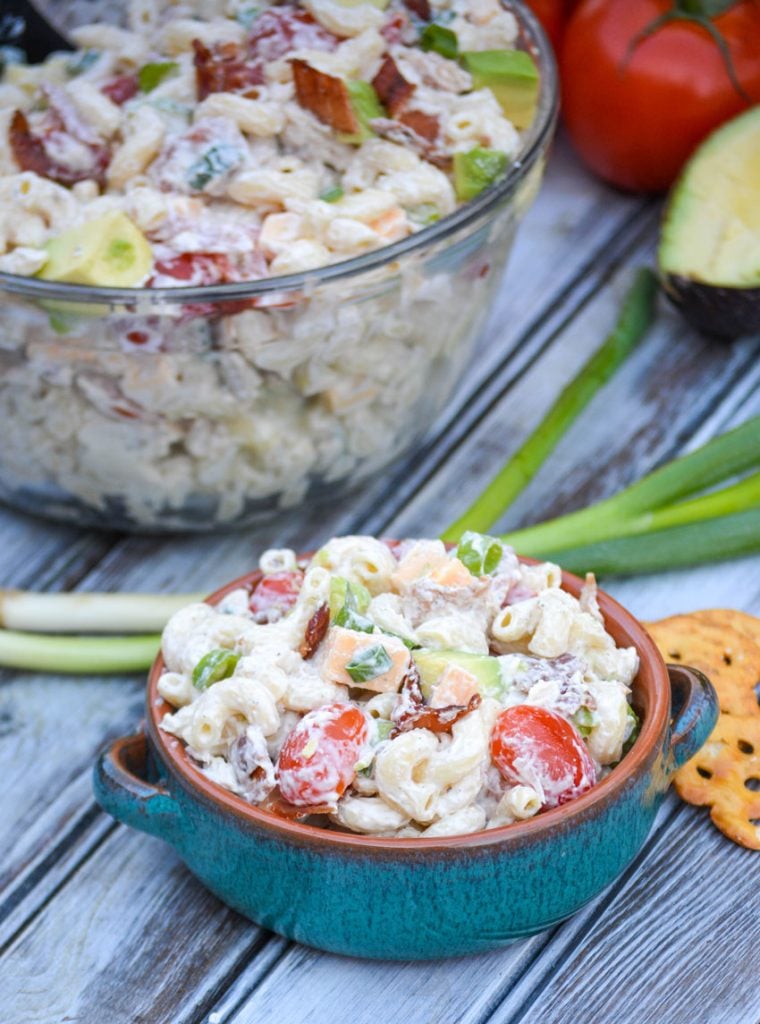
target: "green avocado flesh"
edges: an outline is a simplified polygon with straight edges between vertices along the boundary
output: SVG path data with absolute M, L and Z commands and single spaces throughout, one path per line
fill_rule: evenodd
M 519 129 L 527 128 L 533 120 L 539 95 L 539 75 L 537 66 L 529 54 L 518 50 L 488 50 L 462 53 L 461 58 L 464 65 L 471 75 L 475 89 L 490 88 L 510 121 Z
M 48 281 L 106 287 L 132 287 L 141 285 L 150 272 L 153 260 L 150 244 L 133 222 L 124 213 L 112 212 L 79 227 L 70 229 L 47 243 L 48 260 L 37 276 Z
M 342 142 L 359 145 L 376 134 L 368 127 L 371 120 L 385 117 L 385 112 L 372 85 L 361 80 L 348 80 L 346 83 L 352 108 L 359 125 L 358 131 L 354 133 L 339 133 L 339 138 Z
M 454 650 L 422 650 L 413 651 L 413 658 L 420 674 L 421 686 L 425 698 L 429 698 L 433 687 L 447 667 L 451 665 L 459 667 L 475 676 L 478 681 L 481 694 L 489 696 L 497 696 L 502 688 L 500 666 L 498 660 L 490 656 Z
M 734 288 L 756 288 L 760 286 L 760 107 L 755 107 L 724 125 L 702 144 L 689 161 L 673 189 L 663 225 L 659 256 L 660 269 L 663 273 L 710 285 Z

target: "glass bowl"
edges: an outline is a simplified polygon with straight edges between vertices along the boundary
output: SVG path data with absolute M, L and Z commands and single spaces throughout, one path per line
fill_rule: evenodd
M 444 219 L 399 242 L 346 261 L 303 273 L 238 284 L 162 289 L 111 289 L 53 283 L 0 273 L 0 406 L 4 427 L 0 459 L 0 498 L 19 509 L 80 525 L 135 531 L 201 530 L 258 523 L 309 501 L 335 500 L 418 444 L 451 394 L 473 350 L 496 293 L 518 224 L 538 190 L 557 114 L 556 74 L 550 47 L 532 14 L 520 4 L 508 4 L 520 23 L 520 43 L 538 61 L 541 83 L 538 109 L 519 156 L 503 180 Z

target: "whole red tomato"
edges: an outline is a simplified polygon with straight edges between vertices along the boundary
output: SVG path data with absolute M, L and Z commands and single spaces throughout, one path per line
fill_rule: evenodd
M 569 0 L 526 0 L 526 2 L 541 23 L 556 53 L 559 53 L 566 20 L 569 13 Z
M 566 27 L 560 59 L 562 96 L 565 122 L 573 143 L 588 166 L 603 178 L 622 188 L 638 191 L 659 191 L 668 188 L 697 144 L 716 127 L 752 103 L 760 102 L 760 0 L 738 0 L 709 22 L 724 39 L 741 93 L 732 81 L 725 58 L 705 25 L 692 20 L 670 20 L 633 45 L 639 33 L 676 7 L 670 0 L 582 0 Z M 688 4 L 703 11 L 717 8 L 706 0 Z

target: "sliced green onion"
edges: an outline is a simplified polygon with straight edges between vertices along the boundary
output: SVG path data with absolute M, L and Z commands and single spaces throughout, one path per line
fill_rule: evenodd
M 456 550 L 456 556 L 474 576 L 489 575 L 499 566 L 503 553 L 503 544 L 497 538 L 467 530 L 462 536 Z
M 713 562 L 760 552 L 760 507 L 745 511 L 639 535 L 590 543 L 559 552 L 547 550 L 541 556 L 548 559 L 560 558 L 563 568 L 576 573 L 591 571 L 613 575 L 643 574 Z
M 387 740 L 390 734 L 395 727 L 394 723 L 385 719 L 376 719 L 375 721 L 377 741 L 379 743 Z
M 378 644 L 360 651 L 346 666 L 346 670 L 351 679 L 358 684 L 369 681 L 387 672 L 392 666 L 392 660 L 382 645 Z
M 702 447 L 661 467 L 613 497 L 584 509 L 550 521 L 511 532 L 509 542 L 522 554 L 555 552 L 602 540 L 705 519 L 712 515 L 739 511 L 757 503 L 757 477 L 753 476 L 727 489 L 679 505 L 673 503 L 740 473 L 760 467 L 760 416 L 751 419 L 739 427 L 710 441 Z
M 353 609 L 344 606 L 338 613 L 334 620 L 334 624 L 341 627 L 359 632 L 370 633 L 374 632 L 375 625 L 372 620 L 360 614 Z
M 632 706 L 628 705 L 627 712 L 627 718 L 624 743 L 622 749 L 623 756 L 630 750 L 638 736 L 640 729 L 640 721 L 638 716 Z
M 580 735 L 585 738 L 589 736 L 593 728 L 597 722 L 597 716 L 589 708 L 582 706 L 573 714 L 572 719 Z
M 192 190 L 201 191 L 212 181 L 223 176 L 242 161 L 243 155 L 237 147 L 228 143 L 221 143 L 211 147 L 190 166 L 188 173 L 188 184 Z
M 158 635 L 126 637 L 111 636 L 95 637 L 48 636 L 0 629 L 0 666 L 60 674 L 106 674 L 144 671 L 150 667 L 159 651 L 161 639 Z
M 452 30 L 436 23 L 430 23 L 423 30 L 420 36 L 420 45 L 423 51 L 434 51 L 451 60 L 456 60 L 459 50 L 457 36 Z
M 195 665 L 192 675 L 193 685 L 200 690 L 208 689 L 213 684 L 231 676 L 240 658 L 240 655 L 227 649 L 214 649 L 208 653 Z
M 615 328 L 601 347 L 567 386 L 539 425 L 465 513 L 442 533 L 443 540 L 457 541 L 464 530 L 486 531 L 502 516 L 535 475 L 577 417 L 636 347 L 652 322 L 658 283 L 653 273 L 645 267 L 638 271 L 632 286 L 624 299 L 619 320 Z
M 323 201 L 330 203 L 336 202 L 342 198 L 344 194 L 344 189 L 340 186 L 337 185 L 327 189 L 320 194 L 319 198 Z
M 88 49 L 79 54 L 66 62 L 65 70 L 68 76 L 75 77 L 84 73 L 92 67 L 99 59 L 101 55 L 100 51 L 93 49 Z
M 0 626 L 13 630 L 52 633 L 112 633 L 117 630 L 123 633 L 145 633 L 161 631 L 172 614 L 189 604 L 203 601 L 204 594 L 183 594 L 166 596 L 149 594 L 58 593 L 37 593 L 14 590 L 0 590 Z
M 155 62 L 149 63 L 140 68 L 138 72 L 138 83 L 142 92 L 146 93 L 150 93 L 168 77 L 176 71 L 179 66 L 176 62 L 169 61 L 167 62 Z

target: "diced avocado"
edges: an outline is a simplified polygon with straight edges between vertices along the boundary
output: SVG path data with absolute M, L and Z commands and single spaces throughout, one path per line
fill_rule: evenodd
M 422 649 L 413 651 L 413 659 L 419 671 L 423 695 L 428 698 L 433 687 L 438 681 L 446 668 L 452 665 L 471 673 L 478 681 L 481 695 L 497 697 L 501 693 L 502 687 L 500 667 L 497 659 L 486 655 L 454 650 L 431 650 Z
M 48 281 L 106 287 L 131 287 L 141 285 L 150 272 L 153 260 L 151 245 L 136 226 L 123 212 L 112 212 L 78 227 L 70 229 L 47 243 L 48 261 L 36 276 Z
M 461 56 L 462 62 L 472 76 L 474 88 L 490 88 L 499 102 L 505 114 L 517 129 L 524 129 L 530 125 L 534 117 L 538 98 L 540 81 L 538 68 L 530 54 L 519 50 L 464 51 Z
M 664 289 L 686 318 L 703 332 L 729 338 L 760 331 L 760 107 L 755 107 L 718 128 L 693 154 L 672 190 L 664 219 L 658 257 Z
M 354 133 L 340 133 L 339 137 L 342 142 L 359 145 L 375 134 L 369 126 L 370 121 L 377 118 L 385 118 L 386 114 L 378 98 L 376 91 L 370 83 L 360 80 L 347 80 L 346 83 L 352 108 L 359 123 L 359 130 Z
M 459 200 L 466 201 L 474 198 L 506 172 L 508 160 L 504 152 L 477 146 L 466 152 L 458 152 L 454 154 L 454 172 L 456 193 Z

